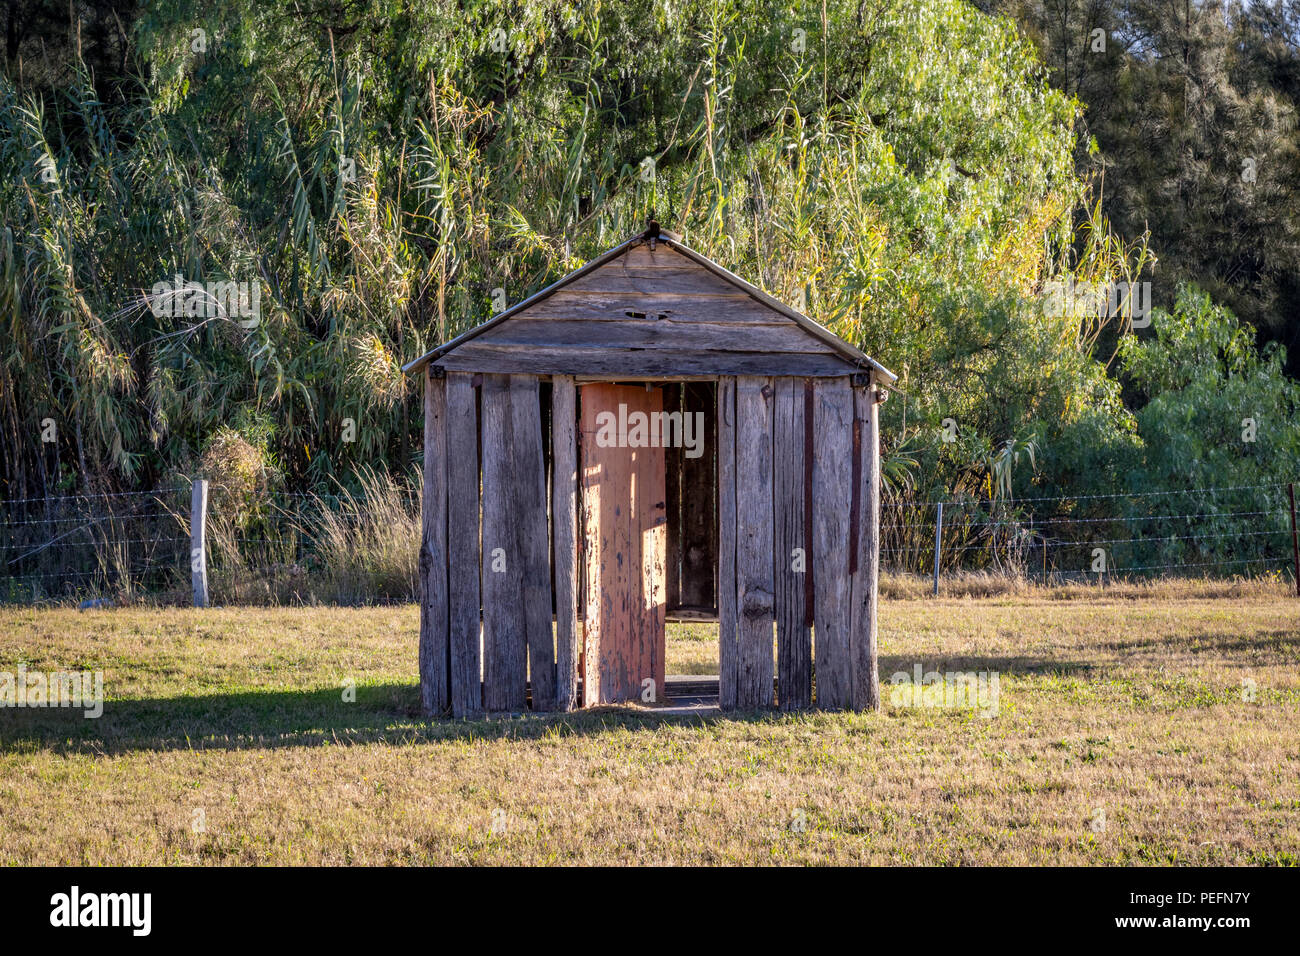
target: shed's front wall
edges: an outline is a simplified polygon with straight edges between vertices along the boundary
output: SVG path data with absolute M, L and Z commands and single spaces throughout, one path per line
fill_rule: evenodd
M 720 704 L 725 709 L 770 707 L 878 708 L 875 637 L 879 481 L 877 388 L 853 385 L 851 377 L 723 376 L 717 378 L 718 410 L 713 450 L 717 457 Z M 575 583 L 582 556 L 577 479 L 575 382 L 564 375 L 552 380 L 552 434 L 546 435 L 537 409 L 539 376 L 521 373 L 480 375 L 431 367 L 427 375 L 424 523 L 422 553 L 421 682 L 426 709 L 466 716 L 488 709 L 520 709 L 526 697 L 524 661 L 533 675 L 533 710 L 566 709 L 577 703 L 577 662 L 583 638 Z M 541 609 L 550 607 L 554 579 L 558 648 L 552 653 Z M 546 506 L 544 442 L 550 441 L 554 465 L 549 513 Z M 810 626 L 816 631 L 816 697 Z M 598 647 L 587 646 L 586 660 L 598 660 Z M 778 644 L 775 668 L 771 649 L 774 625 Z

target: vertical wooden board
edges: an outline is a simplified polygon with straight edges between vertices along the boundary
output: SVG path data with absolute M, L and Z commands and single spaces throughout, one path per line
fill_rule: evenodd
M 445 380 L 425 373 L 424 457 L 422 503 L 422 537 L 419 563 L 421 584 L 421 619 L 419 658 L 422 712 L 427 715 L 445 712 L 449 705 L 449 629 L 448 566 L 446 540 L 447 503 L 446 398 Z
M 641 569 L 638 527 L 634 526 L 632 488 L 635 470 L 631 455 L 625 447 L 599 448 L 594 438 L 585 445 L 601 463 L 602 487 L 599 536 L 599 583 L 592 598 L 601 617 L 599 659 L 602 704 L 632 698 L 633 647 L 637 640 L 641 594 L 637 578 Z M 616 386 L 595 386 L 602 389 Z
M 738 654 L 737 707 L 744 710 L 771 706 L 773 701 L 773 617 L 774 603 L 773 562 L 772 407 L 774 391 L 770 377 L 740 376 L 736 384 L 736 516 L 737 638 Z
M 526 635 L 523 586 L 523 569 L 526 562 L 521 552 L 519 524 L 521 511 L 515 497 L 512 406 L 508 375 L 491 374 L 483 376 L 481 444 L 482 448 L 482 578 L 484 653 L 484 705 L 488 711 L 522 710 L 526 701 Z
M 683 428 L 689 428 L 695 447 L 682 449 L 680 478 L 681 524 L 681 567 L 680 602 L 682 606 L 707 610 L 716 609 L 715 581 L 717 540 L 717 516 L 716 444 L 713 439 L 716 413 L 716 387 L 711 382 L 687 382 L 684 387 Z
M 779 377 L 775 381 L 773 444 L 774 563 L 775 609 L 777 628 L 777 691 L 781 710 L 805 710 L 812 704 L 812 637 L 808 617 L 806 584 L 811 573 L 811 556 L 806 544 L 805 509 L 805 408 L 803 380 L 790 377 Z
M 586 675 L 598 672 L 600 703 L 640 699 L 643 679 L 658 679 L 664 656 L 664 463 L 662 447 L 638 447 L 636 418 L 662 411 L 662 390 L 614 385 L 589 385 L 581 388 L 581 452 L 587 532 L 587 627 L 597 652 L 585 662 Z M 619 432 L 608 429 L 601 436 L 605 415 L 618 422 Z M 621 433 L 625 422 L 630 434 Z
M 653 681 L 653 701 L 662 701 L 665 689 L 666 615 L 667 604 L 666 583 L 667 516 L 665 494 L 665 449 L 661 447 L 635 449 L 635 497 L 634 510 L 641 562 L 640 575 L 643 603 L 638 619 L 638 652 L 634 658 L 638 663 L 636 672 L 631 675 L 637 693 L 642 695 L 646 678 Z M 662 390 L 655 389 L 644 394 L 643 410 L 650 414 L 663 411 Z
M 683 449 L 679 444 L 664 448 L 665 472 L 665 499 L 667 504 L 666 551 L 666 594 L 667 606 L 672 610 L 683 606 L 681 587 L 681 569 L 683 553 L 683 515 L 681 490 L 683 461 Z M 663 410 L 669 415 L 682 415 L 682 383 L 670 382 L 664 386 Z
M 601 572 L 601 547 L 602 471 L 600 463 L 587 461 L 588 446 L 595 438 L 586 432 L 586 423 L 591 412 L 579 393 L 580 430 L 579 465 L 582 513 L 582 571 L 583 577 L 582 598 L 583 640 L 582 671 L 582 702 L 584 707 L 596 705 L 601 700 L 600 667 L 601 622 L 603 618 L 599 603 Z
M 450 696 L 453 715 L 457 717 L 473 716 L 482 712 L 480 637 L 480 481 L 478 447 L 478 401 L 470 373 L 448 372 L 446 379 L 447 415 L 446 419 L 448 504 L 447 509 L 447 560 L 449 595 Z
M 513 488 L 511 506 L 519 536 L 518 546 L 527 656 L 527 674 L 531 684 L 532 710 L 549 711 L 555 709 L 555 650 L 553 629 L 547 513 L 545 460 L 538 377 L 526 375 L 511 375 L 509 383 L 512 424 L 512 466 Z
M 815 414 L 813 480 L 814 490 L 814 529 L 816 705 L 824 709 L 841 709 L 852 705 L 852 678 L 850 650 L 851 594 L 849 571 L 849 517 L 851 498 L 853 396 L 847 377 L 818 380 L 815 386 Z
M 721 710 L 734 710 L 737 705 L 737 635 L 736 456 L 735 400 L 736 392 L 736 378 L 724 375 L 718 382 L 717 446 L 718 452 L 718 520 L 719 529 L 717 590 L 719 615 L 719 702 Z
M 852 580 L 852 614 L 850 643 L 853 674 L 852 708 L 859 710 L 879 710 L 881 705 L 878 665 L 877 630 L 880 524 L 879 407 L 875 400 L 876 386 L 854 389 L 855 414 L 861 434 L 861 465 L 859 483 L 859 527 L 857 537 L 858 558 Z
M 577 688 L 580 628 L 577 611 L 578 530 L 576 520 L 577 464 L 576 429 L 576 389 L 572 376 L 556 376 L 552 383 L 552 538 L 554 558 L 557 682 L 555 695 L 557 709 L 570 712 L 577 704 Z

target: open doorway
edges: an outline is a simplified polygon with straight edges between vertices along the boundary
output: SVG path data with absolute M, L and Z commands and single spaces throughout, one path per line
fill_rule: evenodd
M 669 664 L 666 639 L 667 621 L 693 632 L 690 674 L 717 673 L 717 495 L 715 433 L 716 384 L 711 381 L 693 382 L 592 383 L 579 387 L 580 476 L 583 571 L 581 576 L 584 637 L 582 677 L 584 705 L 650 699 L 662 702 L 671 694 L 665 679 Z M 712 659 L 712 668 L 693 659 L 702 653 Z M 713 640 L 699 641 L 703 628 Z

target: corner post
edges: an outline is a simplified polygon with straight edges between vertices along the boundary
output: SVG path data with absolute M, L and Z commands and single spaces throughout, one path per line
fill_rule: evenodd
M 209 601 L 206 560 L 206 520 L 208 497 L 208 480 L 198 479 L 192 483 L 191 521 L 190 525 L 191 541 L 191 570 L 193 601 L 194 607 L 208 607 Z

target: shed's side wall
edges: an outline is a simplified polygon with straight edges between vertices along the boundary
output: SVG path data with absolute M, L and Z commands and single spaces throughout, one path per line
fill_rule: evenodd
M 881 701 L 878 665 L 877 632 L 881 489 L 879 413 L 881 394 L 878 386 L 855 389 L 856 418 L 862 437 L 861 471 L 859 496 L 862 508 L 856 570 L 852 578 L 851 656 L 854 676 L 851 706 L 857 710 L 880 710 Z

